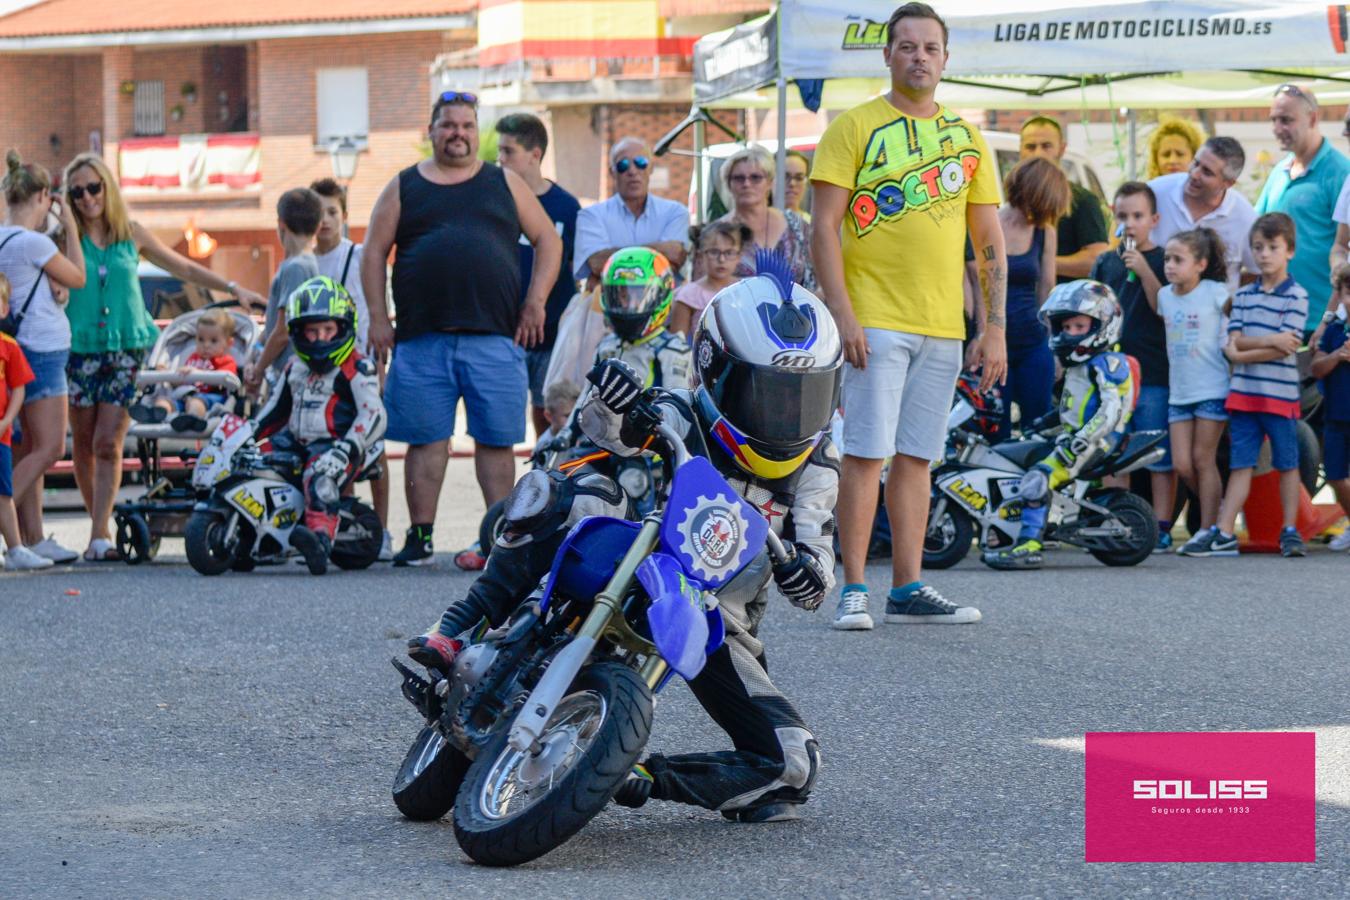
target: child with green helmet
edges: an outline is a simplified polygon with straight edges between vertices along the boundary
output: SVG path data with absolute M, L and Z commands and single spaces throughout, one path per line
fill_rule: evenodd
M 257 417 L 257 438 L 271 437 L 274 447 L 295 446 L 303 452 L 305 461 L 303 481 L 306 500 L 305 521 L 291 531 L 290 542 L 302 554 L 311 574 L 324 574 L 338 522 L 338 511 L 342 491 L 369 462 L 378 457 L 387 420 L 374 364 L 356 350 L 356 307 L 344 286 L 330 278 L 316 275 L 295 288 L 285 303 L 285 322 L 295 355 L 287 362 L 276 385 Z
M 691 351 L 685 337 L 667 330 L 667 323 L 672 307 L 674 288 L 674 275 L 670 262 L 659 252 L 643 245 L 619 249 L 608 260 L 601 281 L 601 306 L 612 333 L 602 339 L 597 349 L 596 363 L 613 358 L 620 359 L 632 366 L 645 380 L 645 386 L 683 389 L 689 386 Z

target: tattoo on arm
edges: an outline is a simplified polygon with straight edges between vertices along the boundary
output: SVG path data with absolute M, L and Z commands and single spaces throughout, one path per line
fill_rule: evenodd
M 981 250 L 981 263 L 979 267 L 979 279 L 986 311 L 986 324 L 1006 328 L 1006 268 L 997 264 L 994 245 L 986 245 Z

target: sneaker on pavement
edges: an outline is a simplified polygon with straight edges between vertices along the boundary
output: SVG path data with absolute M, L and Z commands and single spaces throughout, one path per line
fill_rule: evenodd
M 836 630 L 870 630 L 874 628 L 874 622 L 868 610 L 869 595 L 866 589 L 846 588 L 841 595 L 831 627 Z
M 316 532 L 302 525 L 297 525 L 291 532 L 289 539 L 290 545 L 300 552 L 310 573 L 316 576 L 326 574 L 330 544 L 327 536 Z
M 1350 550 L 1350 526 L 1332 539 L 1329 543 L 1329 549 L 1336 552 L 1340 552 Z
M 1171 553 L 1173 546 L 1173 540 L 1172 535 L 1168 532 L 1160 531 L 1157 544 L 1152 552 L 1155 554 L 1160 554 Z
M 1043 568 L 1042 543 L 1037 540 L 1027 540 L 1011 548 L 986 551 L 982 554 L 982 561 L 988 566 L 997 570 L 1033 570 Z
M 53 535 L 49 535 L 46 539 L 28 547 L 29 550 L 58 564 L 73 562 L 79 558 L 79 554 L 75 551 L 64 547 L 55 540 Z
M 407 643 L 408 655 L 412 660 L 428 669 L 435 669 L 448 675 L 455 659 L 464 645 L 462 641 L 444 636 L 434 628 L 429 632 L 409 639 Z
M 398 567 L 431 565 L 434 561 L 434 552 L 431 538 L 428 535 L 425 539 L 419 538 L 414 528 L 409 528 L 406 534 L 404 547 L 393 558 L 393 566 Z
M 19 545 L 7 550 L 4 555 L 4 569 L 9 570 L 35 570 L 48 568 L 54 565 L 53 560 L 35 553 L 32 549 Z
M 1226 556 L 1234 556 L 1238 555 L 1237 541 L 1235 536 L 1222 536 L 1217 526 L 1210 526 L 1191 537 L 1182 547 L 1177 550 L 1177 555 L 1195 557 Z
M 982 618 L 980 611 L 973 607 L 958 606 L 945 598 L 931 586 L 922 585 L 901 598 L 888 597 L 885 615 L 885 622 L 900 624 L 966 624 L 979 622 Z
M 1306 556 L 1306 545 L 1295 527 L 1284 527 L 1281 532 L 1279 541 L 1281 556 L 1289 558 Z
M 615 803 L 630 808 L 638 808 L 644 805 L 650 797 L 654 781 L 649 771 L 642 764 L 635 764 L 617 789 L 613 797 Z
M 381 548 L 377 559 L 381 562 L 391 562 L 394 558 L 394 553 L 392 549 L 392 535 L 386 528 L 383 533 Z
M 486 567 L 487 557 L 481 551 L 481 546 L 478 541 L 468 548 L 456 554 L 453 559 L 455 566 L 464 571 L 480 571 Z

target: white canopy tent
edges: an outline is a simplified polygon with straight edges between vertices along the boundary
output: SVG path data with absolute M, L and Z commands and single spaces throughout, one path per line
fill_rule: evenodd
M 1312 88 L 1324 104 L 1350 104 L 1350 7 L 1311 2 L 1267 0 L 1118 0 L 1109 4 L 1087 0 L 937 0 L 934 5 L 950 27 L 950 57 L 938 96 L 945 105 L 958 108 L 1017 109 L 1219 108 L 1265 105 L 1278 83 L 1295 80 Z M 849 108 L 890 88 L 882 54 L 886 19 L 894 5 L 873 0 L 781 0 L 770 15 L 700 39 L 695 48 L 695 106 L 706 108 L 778 108 L 779 196 L 788 105 L 803 105 L 803 94 L 829 109 Z M 699 127 L 695 143 L 701 150 L 703 137 Z

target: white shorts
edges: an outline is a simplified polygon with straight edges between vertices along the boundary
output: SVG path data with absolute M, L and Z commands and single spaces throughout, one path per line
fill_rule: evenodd
M 876 328 L 863 329 L 870 351 L 866 368 L 861 370 L 845 363 L 842 388 L 843 424 L 843 454 L 866 459 L 885 459 L 897 453 L 930 461 L 941 457 L 945 441 L 946 425 L 962 360 L 962 341 L 952 338 L 940 338 Z

